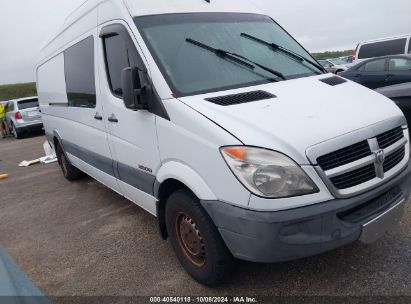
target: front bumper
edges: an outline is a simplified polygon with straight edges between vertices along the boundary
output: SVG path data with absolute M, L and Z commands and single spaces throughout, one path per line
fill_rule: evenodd
M 289 210 L 272 212 L 263 212 L 244 209 L 221 202 L 215 201 L 201 201 L 202 204 L 212 218 L 231 253 L 237 258 L 250 261 L 267 263 L 291 260 L 313 255 L 334 249 L 364 238 L 363 226 L 375 221 L 389 210 L 394 208 L 402 201 L 407 201 L 410 194 L 411 176 L 411 166 L 409 164 L 407 169 L 393 179 L 373 190 L 349 199 L 338 199 L 318 204 Z M 379 229 L 379 237 L 384 229 Z M 387 222 L 382 221 L 379 225 L 383 225 Z M 394 220 L 398 221 L 398 213 Z

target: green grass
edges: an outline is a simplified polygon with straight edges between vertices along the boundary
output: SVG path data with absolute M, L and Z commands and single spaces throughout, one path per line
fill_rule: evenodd
M 13 99 L 28 97 L 35 96 L 37 95 L 36 88 L 36 83 L 31 83 L 12 84 L 4 85 L 0 85 L 0 101 L 5 101 Z
M 346 50 L 344 51 L 330 51 L 319 53 L 314 53 L 312 54 L 314 58 L 319 59 L 323 59 L 336 58 L 346 56 L 353 55 L 354 51 L 355 50 Z

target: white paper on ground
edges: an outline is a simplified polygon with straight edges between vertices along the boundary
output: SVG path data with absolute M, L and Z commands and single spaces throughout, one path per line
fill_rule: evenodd
M 42 157 L 40 158 L 40 162 L 43 164 L 48 164 L 52 163 L 57 162 L 57 157 L 53 155 L 47 155 L 49 156 Z

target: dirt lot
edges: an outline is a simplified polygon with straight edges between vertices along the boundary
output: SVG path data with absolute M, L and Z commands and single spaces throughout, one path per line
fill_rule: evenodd
M 407 207 L 405 217 L 399 226 L 377 243 L 370 245 L 355 244 L 318 256 L 292 262 L 267 265 L 239 262 L 232 278 L 226 285 L 216 289 L 206 288 L 194 282 L 181 268 L 168 243 L 160 239 L 155 218 L 91 178 L 72 183 L 65 180 L 56 164 L 18 168 L 17 164 L 23 160 L 29 160 L 43 155 L 42 144 L 45 140 L 42 135 L 17 141 L 13 139 L 0 140 L 0 158 L 10 175 L 9 179 L 0 182 L 0 240 L 18 264 L 47 295 L 61 296 L 82 295 L 203 295 L 283 295 L 411 295 L 411 203 Z

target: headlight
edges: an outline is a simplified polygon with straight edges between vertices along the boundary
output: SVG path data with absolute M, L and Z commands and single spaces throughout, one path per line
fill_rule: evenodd
M 237 147 L 224 147 L 220 149 L 223 157 L 233 173 L 248 190 L 257 195 L 268 198 L 281 198 L 304 195 L 318 192 L 318 188 L 300 167 L 291 159 L 280 153 L 265 149 L 251 147 L 239 146 Z

